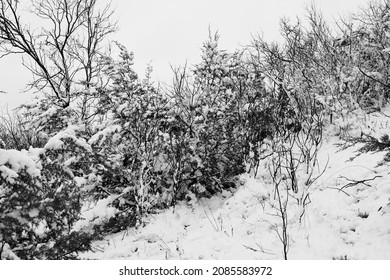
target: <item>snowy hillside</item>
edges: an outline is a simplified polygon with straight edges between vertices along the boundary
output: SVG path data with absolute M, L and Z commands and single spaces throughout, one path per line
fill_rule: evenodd
M 270 183 L 268 171 L 264 169 L 259 171 L 257 178 L 247 175 L 241 175 L 242 185 L 232 193 L 227 191 L 216 197 L 183 203 L 160 213 L 148 216 L 145 227 L 133 229 L 108 236 L 104 240 L 93 244 L 94 251 L 83 254 L 81 258 L 96 259 L 263 259 L 283 259 L 282 244 L 276 231 L 280 232 L 281 220 L 272 206 L 273 200 L 273 187 Z M 300 210 L 293 198 L 289 200 L 288 213 L 289 259 L 390 259 L 390 181 L 388 165 L 377 167 L 377 163 L 382 159 L 383 153 L 361 155 L 353 161 L 348 161 L 354 154 L 356 147 L 341 151 L 333 144 L 340 141 L 335 136 L 325 142 L 321 150 L 319 162 L 324 166 L 329 155 L 329 162 L 325 172 L 309 191 L 310 202 L 306 207 L 305 211 L 299 223 Z M 351 186 L 350 182 L 375 178 L 375 179 Z
M 116 21 L 112 21 L 115 8 L 108 3 L 100 7 L 97 0 L 71 1 L 65 6 L 59 1 L 33 1 L 32 8 L 15 0 L 7 0 L 0 5 L 0 57 L 17 54 L 26 58 L 26 67 L 33 76 L 25 91 L 34 92 L 34 98 L 14 111 L 0 114 L 0 259 L 28 260 L 129 259 L 328 259 L 390 259 L 390 186 L 389 182 L 390 146 L 390 1 L 373 1 L 358 13 L 328 22 L 314 2 L 308 5 L 304 16 L 291 19 L 281 16 L 279 40 L 269 42 L 260 32 L 235 50 L 225 49 L 220 31 L 210 29 L 200 48 L 199 61 L 171 67 L 171 82 L 153 80 L 153 65 L 149 64 L 144 74 L 136 73 L 134 52 L 118 41 L 109 42 L 117 29 Z M 37 30 L 25 16 L 25 12 L 42 23 Z

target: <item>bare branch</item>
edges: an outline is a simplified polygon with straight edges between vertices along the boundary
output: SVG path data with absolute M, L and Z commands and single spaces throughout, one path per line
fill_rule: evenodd
M 19 0 L 5 0 L 0 3 L 0 37 L 1 49 L 0 58 L 10 54 L 24 54 L 31 59 L 31 62 L 23 64 L 34 74 L 34 81 L 30 83 L 30 87 L 35 87 L 40 90 L 49 90 L 49 94 L 56 97 L 56 104 L 64 108 L 70 105 L 71 100 L 75 100 L 74 95 L 81 92 L 80 87 L 89 87 L 94 80 L 99 81 L 99 73 L 103 68 L 99 66 L 101 53 L 101 46 L 106 37 L 117 30 L 116 24 L 110 22 L 113 12 L 108 4 L 101 10 L 96 9 L 96 0 L 66 0 L 62 1 L 54 0 L 39 1 L 34 0 L 29 8 L 29 12 L 43 21 L 43 27 L 40 33 L 33 32 L 32 28 L 23 24 L 18 9 Z

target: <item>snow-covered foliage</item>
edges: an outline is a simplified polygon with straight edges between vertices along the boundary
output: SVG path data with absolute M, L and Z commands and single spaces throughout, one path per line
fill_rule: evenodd
M 131 259 L 135 260 L 176 259 L 190 260 L 227 259 L 252 259 L 279 260 L 283 258 L 282 246 L 275 229 L 281 229 L 282 224 L 273 205 L 277 203 L 274 197 L 274 187 L 265 168 L 261 168 L 256 179 L 246 173 L 240 177 L 241 185 L 233 192 L 225 191 L 211 198 L 204 198 L 197 200 L 183 201 L 176 206 L 154 214 L 149 217 L 145 227 L 109 235 L 105 239 L 94 243 L 90 252 L 83 253 L 81 257 L 87 259 Z M 375 168 L 378 158 L 378 154 L 366 154 L 349 163 L 348 158 L 354 155 L 355 149 L 349 148 L 340 152 L 334 144 L 340 141 L 338 137 L 330 136 L 324 143 L 319 155 L 319 165 L 325 165 L 330 154 L 330 160 L 325 173 L 312 187 L 310 194 L 311 201 L 302 217 L 300 209 L 294 199 L 290 199 L 288 215 L 290 243 L 288 255 L 289 259 L 308 260 L 327 260 L 338 259 L 359 260 L 390 259 L 390 195 L 388 167 Z M 349 182 L 344 177 L 359 180 L 378 176 L 375 180 L 368 182 L 369 186 L 361 184 L 338 191 Z M 266 163 L 262 161 L 261 167 Z
M 76 156 L 83 157 L 83 152 L 88 153 L 82 140 L 69 137 L 69 134 L 59 134 L 48 140 L 49 146 L 42 148 L 32 148 L 28 151 L 0 150 L 1 159 L 0 166 L 0 197 L 1 221 L 0 225 L 2 248 L 6 249 L 5 257 L 16 256 L 23 259 L 42 259 L 73 258 L 78 251 L 88 249 L 91 237 L 79 231 L 71 232 L 74 223 L 79 219 L 82 200 L 81 190 L 77 187 L 74 178 L 75 162 L 79 163 Z M 82 172 L 82 168 L 77 167 L 77 172 Z M 54 143 L 61 143 L 61 145 L 53 144 Z
M 373 3 L 369 4 L 364 14 L 354 20 L 355 28 L 349 37 L 349 44 L 354 47 L 351 54 L 353 61 L 353 69 L 355 73 L 354 78 L 350 83 L 354 84 L 354 89 L 360 105 L 370 111 L 379 111 L 385 104 L 389 97 L 388 87 L 390 76 L 389 67 L 390 55 L 387 49 L 390 44 L 390 8 L 388 0 L 383 2 Z
M 117 42 L 118 57 L 98 53 L 85 68 L 88 77 L 74 84 L 63 93 L 42 94 L 33 101 L 21 107 L 15 123 L 3 121 L 0 129 L 0 259 L 74 259 L 82 252 L 91 249 L 92 242 L 130 228 L 134 235 L 129 253 L 114 251 L 98 257 L 165 258 L 346 258 L 372 258 L 372 254 L 364 255 L 355 245 L 378 249 L 381 240 L 388 241 L 388 227 L 380 225 L 388 223 L 388 188 L 378 191 L 379 183 L 387 184 L 385 178 L 389 155 L 388 119 L 383 111 L 388 100 L 389 20 L 388 4 L 373 4 L 364 16 L 364 25 L 349 25 L 347 20 L 339 25 L 341 35 L 335 35 L 315 8 L 308 11 L 308 25 L 282 20 L 281 25 L 283 43 L 271 43 L 257 37 L 246 49 L 230 52 L 220 49 L 218 32 L 210 35 L 203 45 L 199 64 L 173 69 L 174 79 L 171 85 L 155 87 L 151 80 L 149 67 L 145 79 L 141 80 L 133 69 L 133 54 Z M 357 160 L 366 159 L 372 164 L 375 156 L 366 156 L 367 152 L 387 153 L 379 166 L 370 166 L 371 174 L 350 165 L 344 166 L 342 161 L 352 154 L 351 145 L 358 145 Z M 335 137 L 349 141 L 339 155 L 334 149 Z M 358 236 L 370 237 L 369 225 L 375 228 L 375 239 L 370 244 Z M 325 248 L 319 242 L 328 235 L 332 246 Z M 140 241 L 149 244 L 148 253 L 139 251 Z M 342 176 L 338 182 L 332 176 L 336 173 Z M 389 257 L 388 253 L 381 251 L 379 257 Z M 337 227 L 328 228 L 336 219 Z M 65 86 L 60 79 L 58 90 Z M 89 252 L 86 257 L 97 257 Z M 158 218 L 152 223 L 153 214 Z

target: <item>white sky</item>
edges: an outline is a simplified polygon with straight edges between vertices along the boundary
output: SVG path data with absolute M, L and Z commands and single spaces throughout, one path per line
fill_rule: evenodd
M 154 69 L 154 80 L 169 81 L 171 77 L 170 64 L 177 66 L 182 65 L 187 61 L 190 65 L 199 61 L 201 44 L 207 39 L 209 26 L 212 31 L 218 30 L 221 36 L 221 47 L 228 50 L 233 50 L 250 42 L 252 36 L 261 32 L 268 41 L 277 39 L 279 31 L 279 21 L 281 17 L 286 16 L 292 19 L 304 15 L 305 7 L 309 1 L 305 0 L 176 0 L 112 0 L 112 4 L 115 9 L 114 17 L 118 19 L 120 30 L 113 38 L 124 45 L 135 54 L 135 69 L 141 77 L 144 73 L 146 64 L 150 62 Z M 29 72 L 22 67 L 20 57 L 10 56 L 0 60 L 0 90 L 8 93 L 6 94 L 0 93 L 0 107 L 7 106 L 11 109 L 32 97 L 28 94 L 18 93 L 24 88 L 30 77 Z M 313 2 L 321 9 L 329 20 L 356 10 L 361 6 L 368 2 L 368 0 L 314 0 Z

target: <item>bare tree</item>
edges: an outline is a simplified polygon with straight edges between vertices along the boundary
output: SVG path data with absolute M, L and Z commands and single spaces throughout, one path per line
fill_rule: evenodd
M 289 153 L 289 151 L 279 147 L 280 149 L 274 152 L 271 157 L 269 166 L 269 170 L 272 180 L 274 187 L 274 203 L 271 203 L 271 207 L 276 210 L 276 216 L 281 219 L 281 227 L 277 224 L 272 225 L 272 229 L 276 232 L 283 246 L 283 255 L 285 260 L 289 259 L 288 258 L 288 254 L 290 242 L 290 238 L 288 232 L 288 202 L 289 197 L 288 186 L 285 184 L 283 184 L 283 170 L 288 168 L 284 166 L 286 159 L 285 153 Z
M 38 23 L 43 26 L 40 31 L 23 22 L 18 0 L 0 0 L 0 49 L 2 57 L 11 54 L 22 54 L 29 59 L 22 63 L 30 70 L 34 77 L 29 86 L 41 92 L 52 98 L 54 104 L 63 108 L 67 107 L 75 100 L 82 101 L 78 103 L 80 117 L 85 120 L 88 116 L 88 103 L 91 102 L 88 90 L 93 84 L 99 83 L 99 73 L 103 66 L 101 60 L 103 54 L 102 43 L 108 35 L 117 30 L 116 23 L 110 22 L 112 12 L 109 3 L 100 10 L 97 6 L 97 0 L 33 0 L 27 12 L 33 15 Z

